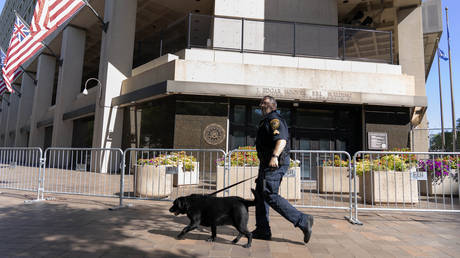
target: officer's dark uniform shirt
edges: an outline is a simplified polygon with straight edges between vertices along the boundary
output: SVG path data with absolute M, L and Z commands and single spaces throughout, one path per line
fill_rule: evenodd
M 258 153 L 258 157 L 260 161 L 261 167 L 268 167 L 269 162 L 272 157 L 275 146 L 277 141 L 282 139 L 286 140 L 286 146 L 280 155 L 278 160 L 280 165 L 288 165 L 290 161 L 289 155 L 290 149 L 288 127 L 285 121 L 278 112 L 274 111 L 268 114 L 260 121 L 257 134 L 256 141 L 256 148 Z

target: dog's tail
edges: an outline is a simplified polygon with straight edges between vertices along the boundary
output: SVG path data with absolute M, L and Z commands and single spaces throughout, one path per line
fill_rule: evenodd
M 251 187 L 251 192 L 252 192 L 254 196 L 254 200 L 249 200 L 243 199 L 243 203 L 247 206 L 245 207 L 255 206 L 257 202 L 260 197 L 258 193 L 253 189 Z

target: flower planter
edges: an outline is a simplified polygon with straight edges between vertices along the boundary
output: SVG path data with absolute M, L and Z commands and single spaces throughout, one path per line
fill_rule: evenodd
M 173 174 L 166 173 L 167 169 L 167 166 L 139 165 L 138 165 L 137 170 L 135 184 L 135 195 L 143 197 L 162 197 L 167 196 L 171 194 L 173 189 Z M 171 168 L 170 166 L 168 170 Z
M 459 182 L 456 182 L 454 178 L 453 179 L 451 175 L 457 173 L 457 171 L 452 169 L 449 175 L 442 178 L 442 180 L 438 180 L 437 182 L 433 181 L 432 176 L 427 176 L 428 180 L 424 180 L 420 181 L 420 191 L 422 195 L 427 195 L 425 194 L 432 195 L 458 195 L 459 193 Z M 427 189 L 427 185 L 428 187 L 428 192 Z
M 373 171 L 371 172 L 366 172 L 364 176 L 359 176 L 359 182 L 360 196 L 365 199 L 366 202 L 371 203 L 419 203 L 418 194 L 418 187 L 417 180 L 411 179 L 410 171 L 399 172 L 391 171 Z
M 326 166 L 322 167 L 319 167 L 318 184 L 320 193 L 349 193 L 350 191 L 349 182 L 350 180 L 348 167 L 341 167 Z M 360 178 L 356 177 L 356 184 L 357 190 L 359 193 L 359 179 Z M 354 188 L 354 183 L 352 180 L 352 189 Z
M 217 190 L 224 188 L 224 179 L 225 181 L 225 186 L 231 185 L 241 181 L 258 175 L 258 167 L 243 167 L 239 166 L 230 168 L 230 173 L 224 173 L 224 166 L 217 166 Z M 301 190 L 300 167 L 295 167 L 290 169 L 289 169 L 283 178 L 280 186 L 279 193 L 283 198 L 290 200 L 297 200 L 301 198 Z M 233 187 L 228 190 L 228 194 L 225 194 L 225 196 L 238 196 L 247 199 L 253 199 L 254 197 L 250 189 L 256 187 L 255 178 L 254 178 Z M 216 195 L 223 198 L 224 192 L 221 192 Z
M 173 167 L 175 174 L 174 172 L 173 179 L 173 186 L 194 185 L 199 184 L 199 163 L 197 162 L 193 162 L 194 166 L 194 170 L 192 171 L 184 171 L 183 169 L 183 165 L 180 163 L 177 167 Z

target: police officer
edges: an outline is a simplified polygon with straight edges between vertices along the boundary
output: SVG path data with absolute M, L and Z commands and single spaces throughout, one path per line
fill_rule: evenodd
M 264 116 L 259 125 L 256 140 L 256 147 L 260 163 L 258 177 L 256 180 L 256 190 L 263 200 L 259 199 L 256 205 L 256 228 L 252 233 L 254 238 L 258 239 L 271 240 L 271 231 L 269 223 L 269 207 L 271 207 L 296 227 L 300 228 L 304 235 L 304 242 L 308 243 L 312 232 L 313 216 L 302 213 L 295 208 L 285 199 L 278 194 L 280 183 L 290 164 L 290 151 L 288 127 L 284 119 L 276 112 L 277 108 L 276 100 L 270 96 L 264 96 L 260 103 L 260 107 Z

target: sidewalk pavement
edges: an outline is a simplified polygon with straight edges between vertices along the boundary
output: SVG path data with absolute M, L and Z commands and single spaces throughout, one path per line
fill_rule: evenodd
M 210 234 L 210 228 L 203 228 L 188 233 L 185 240 L 176 240 L 175 237 L 189 221 L 184 215 L 176 217 L 169 213 L 170 202 L 132 200 L 127 202 L 133 206 L 113 211 L 107 209 L 117 205 L 118 199 L 64 195 L 53 195 L 54 200 L 28 204 L 24 204 L 24 200 L 34 199 L 35 193 L 0 189 L 0 257 L 261 257 L 265 258 L 276 257 L 286 258 L 293 257 L 408 257 L 413 256 L 436 257 L 460 257 L 460 214 L 372 212 L 361 213 L 359 217 L 364 226 L 352 225 L 344 219 L 345 212 L 341 210 L 321 210 L 303 209 L 303 211 L 313 214 L 315 218 L 312 238 L 309 244 L 304 245 L 301 231 L 272 211 L 271 220 L 273 241 L 254 240 L 251 248 L 247 249 L 240 246 L 248 241 L 243 237 L 237 245 L 230 243 L 236 234 L 236 230 L 229 226 L 217 227 L 218 240 L 212 244 L 205 241 Z M 250 211 L 249 229 L 253 230 L 255 222 L 253 207 Z

